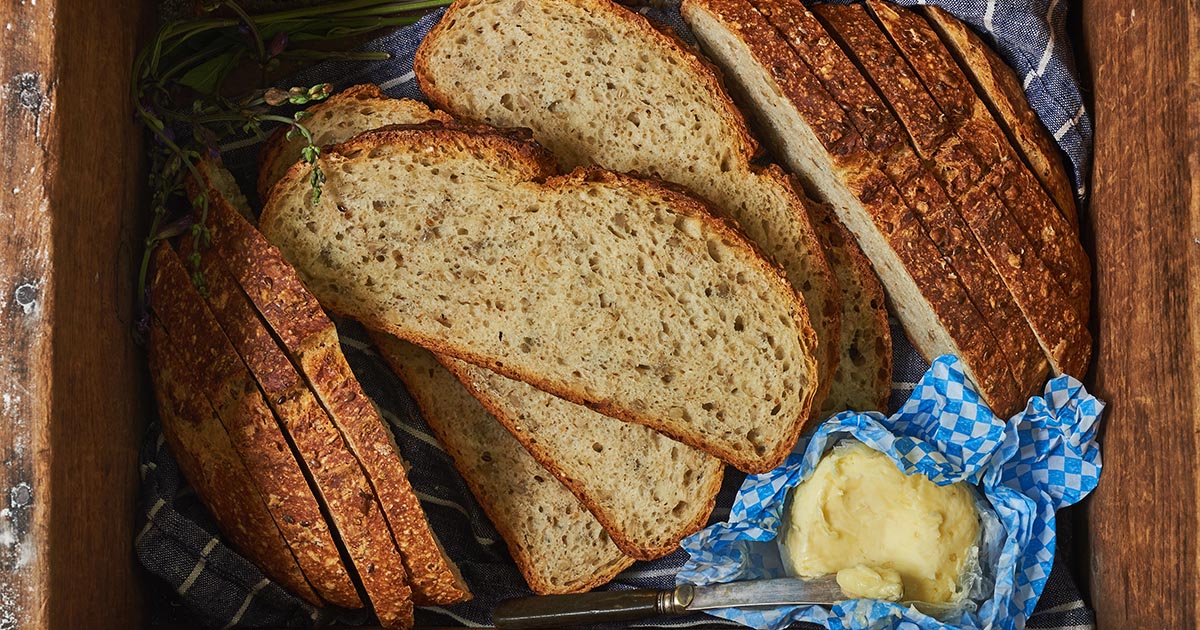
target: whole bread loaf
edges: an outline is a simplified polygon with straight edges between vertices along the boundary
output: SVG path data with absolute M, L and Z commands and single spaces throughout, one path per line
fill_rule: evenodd
M 456 603 L 470 598 L 470 592 L 451 560 L 444 553 L 405 474 L 405 465 L 392 438 L 374 406 L 349 368 L 340 346 L 336 329 L 313 295 L 304 288 L 291 265 L 227 202 L 233 196 L 228 187 L 232 180 L 224 169 L 207 160 L 200 164 L 209 199 L 209 222 L 212 244 L 223 265 L 253 305 L 307 383 L 369 479 L 394 540 L 402 556 L 415 605 L 439 605 Z
M 788 279 L 803 296 L 817 337 L 818 390 L 815 395 L 814 418 L 830 387 L 839 358 L 842 306 L 837 281 L 808 219 L 804 195 L 778 167 L 752 165 L 758 147 L 741 114 L 726 92 L 718 73 L 676 37 L 655 27 L 644 17 L 609 0 L 464 0 L 455 3 L 418 49 L 413 68 L 423 90 L 435 105 L 459 119 L 480 121 L 497 127 L 526 127 L 568 167 L 595 164 L 608 169 L 657 177 L 686 188 L 738 222 L 749 238 L 784 270 Z
M 552 158 L 538 146 L 501 135 L 444 128 L 419 128 L 370 131 L 323 154 L 320 165 L 328 180 L 320 201 L 314 204 L 306 181 L 308 165 L 296 165 L 278 185 L 261 219 L 262 228 L 325 306 L 440 352 L 481 365 L 611 416 L 644 424 L 747 471 L 763 472 L 777 466 L 791 449 L 809 412 L 815 385 L 814 339 L 804 306 L 794 291 L 738 232 L 713 217 L 702 203 L 654 182 L 590 168 L 557 177 Z
M 634 561 L 619 550 L 598 521 L 565 486 L 554 479 L 496 420 L 429 351 L 385 333 L 371 333 L 381 354 L 409 389 L 426 420 L 505 542 L 513 559 L 532 590 L 539 594 L 558 594 L 588 591 L 609 581 Z

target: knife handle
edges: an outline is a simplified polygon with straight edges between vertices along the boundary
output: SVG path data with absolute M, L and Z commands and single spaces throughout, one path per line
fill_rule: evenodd
M 505 630 L 524 630 L 644 619 L 656 616 L 682 614 L 691 602 L 693 590 L 691 586 L 684 585 L 674 590 L 663 591 L 647 590 L 610 591 L 560 595 L 537 596 L 507 600 L 497 606 L 493 614 L 493 621 L 496 627 Z

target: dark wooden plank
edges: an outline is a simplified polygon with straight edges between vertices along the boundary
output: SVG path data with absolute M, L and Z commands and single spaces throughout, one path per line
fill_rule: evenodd
M 0 416 L 0 628 L 99 627 L 125 628 L 140 625 L 142 609 L 132 547 L 137 476 L 136 454 L 145 412 L 142 356 L 132 341 L 133 260 L 140 252 L 141 134 L 133 127 L 127 101 L 129 70 L 144 10 L 142 1 L 116 0 L 100 6 L 84 0 L 0 0 L 0 105 L 5 113 L 0 129 Z
M 1200 586 L 1197 571 L 1197 485 L 1200 475 L 1196 446 L 1200 398 L 1200 233 L 1195 132 L 1200 120 L 1196 113 L 1198 8 L 1186 0 L 1091 0 L 1084 4 L 1084 40 L 1094 87 L 1096 139 L 1090 217 L 1095 245 L 1098 341 L 1092 390 L 1108 402 L 1103 439 L 1104 472 L 1087 510 L 1091 555 L 1089 576 L 1091 596 L 1102 629 L 1197 627 Z

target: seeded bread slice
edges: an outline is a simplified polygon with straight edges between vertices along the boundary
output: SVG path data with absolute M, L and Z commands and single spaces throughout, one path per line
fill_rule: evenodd
M 253 378 L 214 318 L 175 251 L 165 241 L 156 250 L 154 256 L 155 270 L 151 285 L 154 313 L 169 336 L 170 342 L 188 368 L 187 381 L 198 391 L 206 392 L 240 459 L 246 466 L 254 484 L 265 498 L 273 520 L 283 535 L 308 581 L 324 600 L 343 607 L 354 608 L 363 606 L 315 497 L 273 414 L 266 404 Z
M 376 614 L 385 625 L 405 625 L 413 616 L 413 605 L 402 560 L 368 480 L 334 424 L 265 326 L 249 300 L 226 270 L 214 249 L 208 249 L 201 255 L 201 266 L 205 280 L 207 302 L 218 322 L 254 376 L 268 403 L 282 423 L 285 436 L 296 453 L 328 515 L 335 534 L 353 567 Z
M 323 154 L 321 166 L 329 180 L 320 201 L 315 204 L 305 181 L 308 165 L 298 165 L 280 182 L 262 217 L 263 233 L 280 248 L 324 306 L 427 347 L 488 368 L 619 419 L 644 424 L 747 471 L 764 472 L 780 464 L 794 444 L 809 413 L 815 386 L 814 341 L 806 312 L 796 293 L 738 232 L 711 216 L 704 204 L 655 182 L 588 168 L 555 177 L 551 158 L 538 146 L 499 135 L 441 128 L 370 131 Z
M 164 437 L 184 476 L 213 516 L 220 530 L 237 550 L 248 558 L 276 583 L 311 604 L 320 605 L 321 601 L 306 579 L 258 489 L 207 398 L 192 383 L 189 367 L 179 353 L 160 322 L 155 318 L 150 331 L 149 364 Z
M 471 595 L 452 561 L 446 556 L 426 520 L 422 508 L 406 476 L 403 461 L 380 416 L 354 376 L 340 348 L 336 329 L 312 294 L 303 287 L 295 271 L 265 239 L 229 205 L 217 187 L 223 169 L 210 162 L 203 162 L 200 169 L 208 187 L 210 201 L 209 220 L 212 242 L 227 269 L 251 301 L 336 426 L 349 449 L 359 461 L 381 505 L 384 516 L 403 559 L 415 605 L 445 605 L 467 600 Z
M 821 82 L 773 27 L 746 0 L 684 0 L 683 16 L 711 58 L 723 67 L 751 107 L 778 153 L 818 196 L 830 203 L 840 220 L 851 231 L 876 270 L 910 339 L 927 358 L 949 353 L 960 357 L 987 403 L 1000 414 L 1010 413 L 1024 404 L 1024 398 L 996 338 L 972 301 L 956 270 L 944 258 L 898 190 L 884 172 L 883 158 L 868 147 L 889 134 L 885 128 L 859 132 L 843 106 L 824 91 Z M 779 56 L 791 53 L 791 57 L 781 62 Z M 838 117 L 833 124 L 826 116 Z
M 825 418 L 845 410 L 886 412 L 892 381 L 892 343 L 884 290 L 869 261 L 852 235 L 838 219 L 829 204 L 813 204 L 810 209 L 810 219 L 825 248 L 843 292 L 843 324 L 840 345 L 841 355 L 831 388 L 820 413 Z
M 342 142 L 362 131 L 394 124 L 413 124 L 429 121 L 450 122 L 450 117 L 443 112 L 431 110 L 426 104 L 410 99 L 394 99 L 387 97 L 374 84 L 362 84 L 349 87 L 306 109 L 308 114 L 301 122 L 312 135 L 314 144 L 323 147 Z M 281 127 L 271 135 L 260 153 L 260 167 L 257 187 L 260 200 L 266 201 L 274 185 L 301 156 L 301 150 L 305 145 L 302 138 L 287 139 L 287 127 Z
M 1073 190 L 1058 150 L 1051 137 L 1030 106 L 1020 81 L 1013 70 L 968 26 L 941 8 L 930 6 L 924 8 L 925 15 L 953 55 L 1015 147 L 1019 150 L 1026 164 L 1041 183 L 1072 228 L 1078 231 L 1078 217 Z
M 588 591 L 609 581 L 634 561 L 619 550 L 598 521 L 565 486 L 555 480 L 437 360 L 431 352 L 387 334 L 371 333 L 383 357 L 404 382 L 416 400 L 426 420 L 507 545 L 510 553 L 532 590 L 541 595 Z
M 646 18 L 608 0 L 473 0 L 456 2 L 420 46 L 413 67 L 422 88 L 434 104 L 460 119 L 470 119 L 501 127 L 526 127 L 568 167 L 592 164 L 620 172 L 635 172 L 681 185 L 738 222 L 747 235 L 780 265 L 795 288 L 802 293 L 818 338 L 816 357 L 820 377 L 813 412 L 815 416 L 836 372 L 842 312 L 840 290 L 807 217 L 806 198 L 775 165 L 760 169 L 750 163 L 758 148 L 742 116 L 725 91 L 717 72 L 674 36 L 655 28 Z
M 623 552 L 637 559 L 651 560 L 675 551 L 680 540 L 703 527 L 715 504 L 721 486 L 723 467 L 719 460 L 640 425 L 624 423 L 540 391 L 531 386 L 459 360 L 438 358 L 541 464 L 571 490 L 597 518 Z

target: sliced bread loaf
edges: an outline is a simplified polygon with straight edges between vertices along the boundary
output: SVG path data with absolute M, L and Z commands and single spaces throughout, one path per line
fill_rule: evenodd
M 201 269 L 205 279 L 205 299 L 221 327 L 254 376 L 266 400 L 281 422 L 285 435 L 325 509 L 334 532 L 378 617 L 387 626 L 412 618 L 413 605 L 402 560 L 370 483 L 336 427 L 264 324 L 248 299 L 225 269 L 214 249 L 208 249 L 201 255 Z M 186 259 L 187 247 L 181 252 Z
M 884 290 L 869 261 L 852 235 L 838 219 L 829 204 L 811 204 L 810 219 L 825 248 L 843 293 L 842 333 L 839 346 L 841 355 L 831 388 L 819 415 L 824 418 L 845 410 L 886 412 L 892 384 L 892 343 Z
M 250 474 L 251 479 L 267 502 L 267 507 L 308 581 L 324 600 L 343 607 L 356 608 L 362 604 L 316 499 L 275 417 L 242 360 L 223 332 L 192 281 L 183 263 L 172 248 L 165 241 L 154 251 L 155 268 L 151 283 L 154 315 L 168 334 L 168 341 L 186 367 L 185 381 L 190 387 L 206 393 L 236 452 Z
M 250 473 L 235 449 L 229 435 L 206 397 L 195 385 L 190 374 L 191 368 L 182 357 L 160 322 L 156 318 L 152 323 L 148 350 L 150 371 L 164 437 L 184 476 L 211 513 L 218 527 L 233 547 L 248 558 L 276 583 L 311 604 L 320 605 L 321 601 L 308 582 L 271 514 L 264 497 L 251 479 Z
M 927 17 L 976 89 L 977 94 L 983 99 L 1032 172 L 1036 176 L 1070 225 L 1078 232 L 1078 217 L 1073 189 L 1056 145 L 1030 106 L 1020 80 L 1012 69 L 969 27 L 948 12 L 938 7 L 930 6 L 924 8 Z
M 425 104 L 409 99 L 394 99 L 384 96 L 377 86 L 369 83 L 349 87 L 310 107 L 301 122 L 312 135 L 314 144 L 321 147 L 342 142 L 362 131 L 394 124 L 413 124 L 429 121 L 449 122 L 450 118 L 443 112 L 430 110 Z M 288 127 L 281 127 L 272 134 L 260 152 L 260 167 L 257 187 L 259 199 L 265 202 L 273 186 L 301 156 L 301 151 L 306 142 L 300 137 L 287 138 Z
M 538 462 L 568 487 L 594 514 L 624 553 L 640 560 L 652 560 L 677 550 L 680 539 L 702 528 L 714 506 L 721 485 L 723 467 L 718 459 L 668 438 L 647 427 L 615 420 L 485 369 L 454 359 L 439 359 L 521 443 Z
M 403 460 L 377 411 L 353 375 L 341 351 L 336 329 L 314 297 L 302 286 L 295 271 L 265 239 L 229 205 L 214 184 L 221 167 L 207 161 L 200 164 L 210 198 L 209 223 L 213 246 L 225 267 L 261 315 L 340 432 L 341 436 L 364 470 L 381 505 L 383 514 L 404 562 L 416 605 L 442 605 L 468 600 L 470 593 L 452 561 L 443 553 L 406 476 Z
M 540 147 L 499 135 L 441 128 L 370 131 L 323 154 L 321 166 L 329 180 L 319 202 L 313 204 L 305 181 L 307 165 L 297 165 L 278 186 L 260 221 L 264 233 L 294 265 L 323 305 L 438 351 L 483 366 L 609 415 L 649 426 L 747 471 L 763 472 L 784 460 L 809 413 L 815 385 L 812 330 L 799 297 L 741 234 L 711 216 L 704 204 L 654 182 L 590 168 L 555 177 L 551 159 Z
M 851 106 L 843 106 L 824 90 L 823 84 L 767 19 L 745 0 L 686 0 L 682 7 L 684 17 L 711 57 L 722 66 L 756 113 L 779 153 L 818 195 L 831 204 L 841 221 L 853 234 L 878 273 L 911 340 L 927 358 L 949 353 L 960 357 L 986 400 L 1000 413 L 1014 411 L 1024 403 L 1023 387 L 1016 382 L 995 335 L 971 300 L 969 292 L 884 171 L 879 152 L 871 148 L 882 138 L 903 138 L 882 114 L 868 119 L 883 123 L 860 132 L 854 125 Z M 847 63 L 838 68 L 843 83 L 856 83 L 853 66 Z
M 817 334 L 816 358 L 820 374 L 814 416 L 829 389 L 838 359 L 842 312 L 840 290 L 808 219 L 803 195 L 777 167 L 758 168 L 750 163 L 758 148 L 741 114 L 726 93 L 717 72 L 675 37 L 653 26 L 647 19 L 609 0 L 466 0 L 455 3 L 422 43 L 413 66 L 423 90 L 437 106 L 455 116 L 501 127 L 526 127 L 567 166 L 595 164 L 611 170 L 649 175 L 683 186 L 738 222 L 747 235 L 780 265 L 795 288 L 802 293 Z
M 597 520 L 564 485 L 554 479 L 427 350 L 387 334 L 371 334 L 382 355 L 408 387 L 427 421 L 507 545 L 510 553 L 532 590 L 540 594 L 584 592 L 606 583 L 634 561 L 620 551 Z

